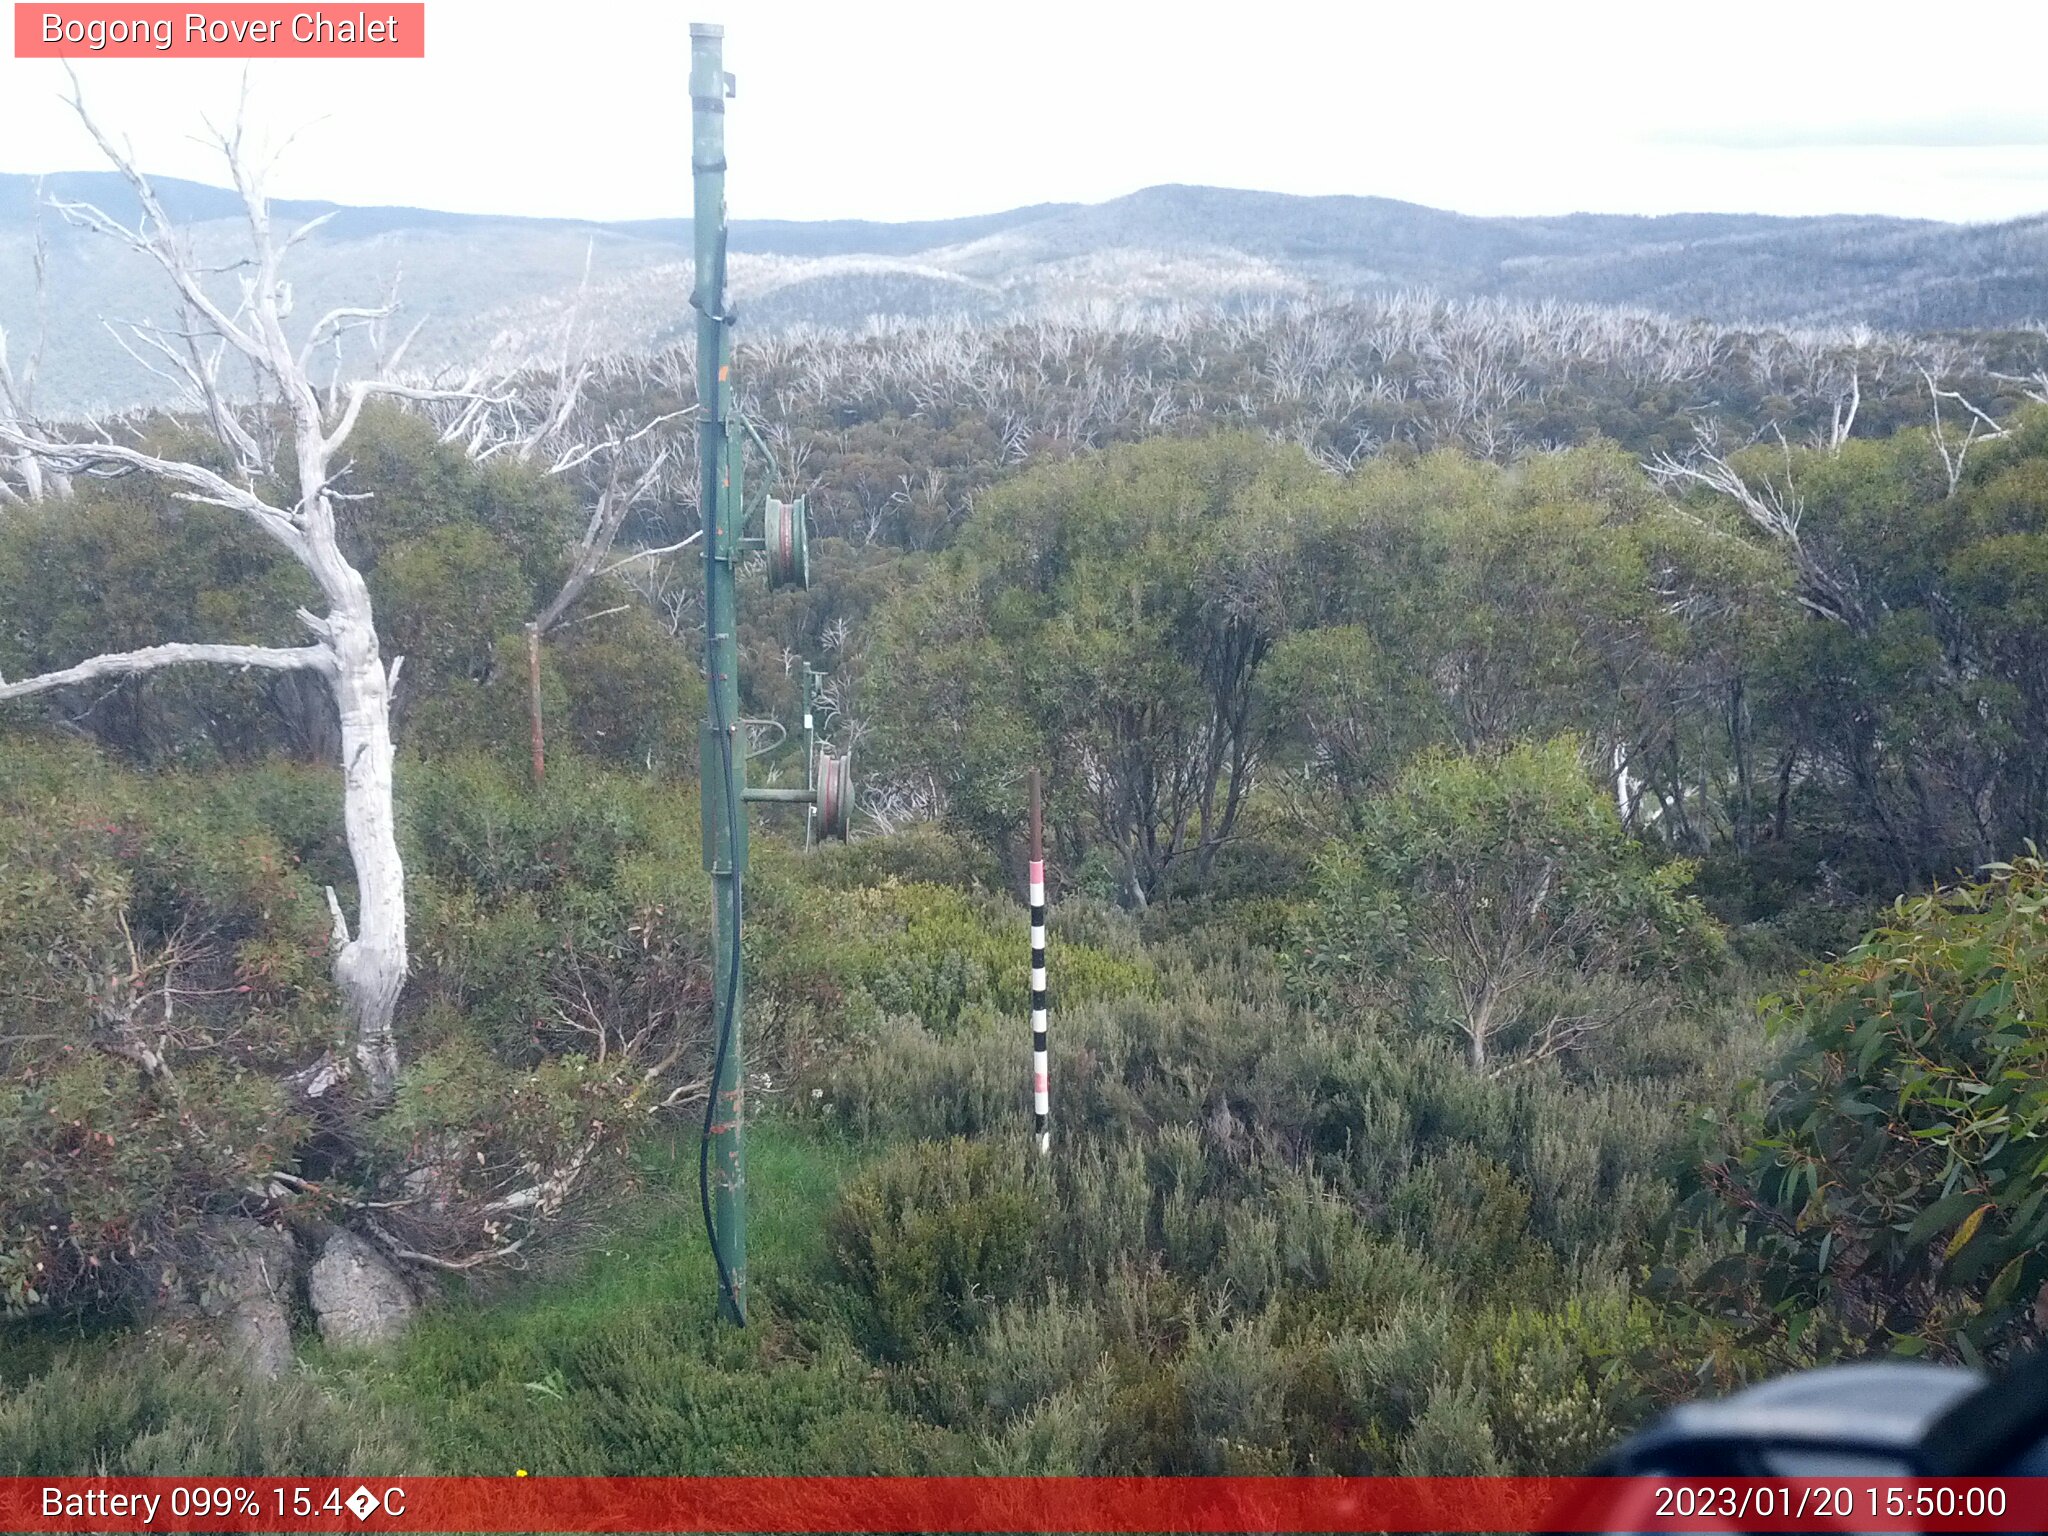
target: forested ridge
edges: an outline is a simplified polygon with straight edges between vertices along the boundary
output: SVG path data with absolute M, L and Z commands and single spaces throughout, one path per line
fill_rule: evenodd
M 193 667 L 81 679 L 0 704 L 0 1276 L 0 1471 L 1069 1472 L 1570 1472 L 1660 1405 L 1796 1365 L 1880 1351 L 1997 1361 L 2048 1326 L 2048 1227 L 2037 1176 L 2048 711 L 2048 413 L 2037 334 L 1786 333 L 1555 304 L 1401 298 L 983 327 L 949 323 L 765 336 L 740 349 L 755 496 L 807 494 L 816 520 L 809 591 L 771 593 L 751 566 L 740 599 L 744 714 L 791 719 L 800 657 L 828 671 L 825 732 L 855 753 L 861 809 L 852 845 L 804 852 L 796 825 L 757 816 L 746 935 L 758 1290 L 746 1331 L 720 1328 L 696 1204 L 696 1124 L 709 1068 L 709 918 L 694 781 L 703 691 L 688 351 L 614 357 L 518 381 L 544 429 L 505 436 L 466 399 L 369 402 L 352 422 L 335 548 L 362 577 L 394 691 L 396 813 L 411 941 L 388 1101 L 306 1077 L 339 1049 L 351 864 L 334 705 L 314 672 Z M 0 461 L 0 680 L 188 638 L 270 650 L 304 645 L 315 577 L 241 513 L 82 456 L 33 487 L 24 456 Z M 337 1231 L 365 1244 L 423 1306 L 378 1348 L 321 1341 L 318 1276 L 282 1297 L 289 1336 L 243 1339 L 223 1251 L 326 1251 Z M 1046 773 L 1054 1019 L 1053 1154 L 1030 1157 L 1021 891 L 1025 769 Z M 236 471 L 198 414 L 128 418 L 135 453 Z M 800 782 L 801 749 L 763 724 L 750 739 L 754 783 Z
M 1112 313 L 1154 316 L 1188 306 L 1373 303 L 1418 292 L 1462 304 L 1611 306 L 1727 326 L 1769 326 L 1790 331 L 1867 326 L 1903 332 L 2027 329 L 2048 315 L 2041 217 L 1978 225 L 1868 216 L 1782 218 L 1732 213 L 1483 218 L 1381 197 L 1307 197 L 1231 188 L 1163 184 L 1093 205 L 1049 204 L 925 222 L 735 220 L 731 282 L 749 334 L 936 322 L 984 327 Z M 689 220 L 659 219 L 607 223 L 278 199 L 279 220 L 323 219 L 320 238 L 293 253 L 294 287 L 307 313 L 379 303 L 402 271 L 410 311 L 425 324 L 412 352 L 416 365 L 465 369 L 485 357 L 556 360 L 553 330 L 536 320 L 578 307 L 599 350 L 647 355 L 688 331 Z M 46 311 L 56 336 L 44 373 L 44 403 L 62 411 L 109 410 L 172 399 L 166 381 L 137 364 L 98 320 L 129 314 L 129 296 L 151 271 L 54 215 L 50 203 L 87 200 L 129 220 L 135 197 L 115 171 L 77 171 L 40 178 L 0 174 L 0 328 L 26 337 Z M 159 177 L 156 194 L 209 260 L 232 260 L 245 226 L 232 188 Z M 38 300 L 35 273 L 39 247 L 68 280 Z

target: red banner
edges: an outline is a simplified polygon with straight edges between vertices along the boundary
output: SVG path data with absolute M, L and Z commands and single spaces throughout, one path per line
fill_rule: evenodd
M 1297 1478 L 366 1478 L 343 1479 L 0 1479 L 0 1528 L 10 1532 L 504 1532 L 969 1533 L 1659 1531 L 2037 1531 L 2048 1529 L 2048 1479 L 1919 1480 L 1888 1478 L 1789 1479 Z
M 214 58 L 423 58 L 425 54 L 425 3 L 374 3 L 369 6 L 314 6 L 262 3 L 195 4 L 27 3 L 14 4 L 14 51 L 16 57 L 113 58 L 209 57 Z

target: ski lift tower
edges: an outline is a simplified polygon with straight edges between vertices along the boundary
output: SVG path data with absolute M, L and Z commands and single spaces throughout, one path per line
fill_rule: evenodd
M 760 536 L 745 537 L 744 440 L 733 432 L 732 326 L 726 281 L 724 110 L 735 84 L 722 68 L 722 26 L 693 23 L 691 64 L 694 282 L 700 484 L 705 572 L 705 660 L 708 711 L 699 737 L 703 859 L 712 879 L 715 914 L 713 960 L 714 1066 L 700 1149 L 700 1198 L 717 1274 L 721 1315 L 736 1325 L 746 1321 L 745 1072 L 740 948 L 749 801 L 807 805 L 807 843 L 849 835 L 851 780 L 849 759 L 819 741 L 812 714 L 818 675 L 804 665 L 805 788 L 746 787 L 747 743 L 739 710 L 736 576 L 746 552 L 764 554 L 770 588 L 809 587 L 806 500 L 765 500 Z

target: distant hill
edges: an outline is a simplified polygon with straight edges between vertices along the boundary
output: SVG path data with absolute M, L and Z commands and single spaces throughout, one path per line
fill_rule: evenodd
M 858 325 L 874 316 L 1004 318 L 1097 304 L 1206 303 L 1425 288 L 1447 295 L 1588 301 L 1716 320 L 1923 330 L 2011 327 L 2048 316 L 2048 216 L 1978 227 L 1879 217 L 1782 218 L 1711 214 L 1484 219 L 1376 197 L 1311 197 L 1189 186 L 1158 186 L 1098 205 L 1051 204 L 921 223 L 738 221 L 732 233 L 734 299 L 753 326 Z M 333 220 L 291 258 L 300 310 L 377 301 L 399 272 L 407 314 L 427 319 L 414 359 L 430 363 L 553 352 L 572 303 L 591 346 L 635 349 L 679 335 L 687 318 L 688 220 L 597 223 L 299 201 L 274 205 L 280 223 L 333 213 Z M 49 347 L 39 400 L 48 409 L 120 407 L 153 396 L 155 382 L 122 352 L 101 320 L 165 314 L 164 291 L 132 254 L 73 228 L 40 203 L 35 179 L 0 174 L 0 320 L 20 353 L 34 322 L 30 254 L 38 220 L 50 246 Z M 167 179 L 156 184 L 172 216 L 192 223 L 202 248 L 227 250 L 239 229 L 235 195 L 218 187 Z M 109 172 L 44 177 L 39 197 L 90 200 L 123 217 L 136 211 L 125 184 Z

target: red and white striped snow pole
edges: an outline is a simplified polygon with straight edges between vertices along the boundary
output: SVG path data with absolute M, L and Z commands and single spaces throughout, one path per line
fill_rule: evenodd
M 1037 768 L 1030 771 L 1030 849 L 1028 898 L 1030 927 L 1030 1018 L 1032 1037 L 1033 1128 L 1039 1153 L 1049 1152 L 1049 1078 L 1047 1024 L 1046 919 L 1040 777 Z

